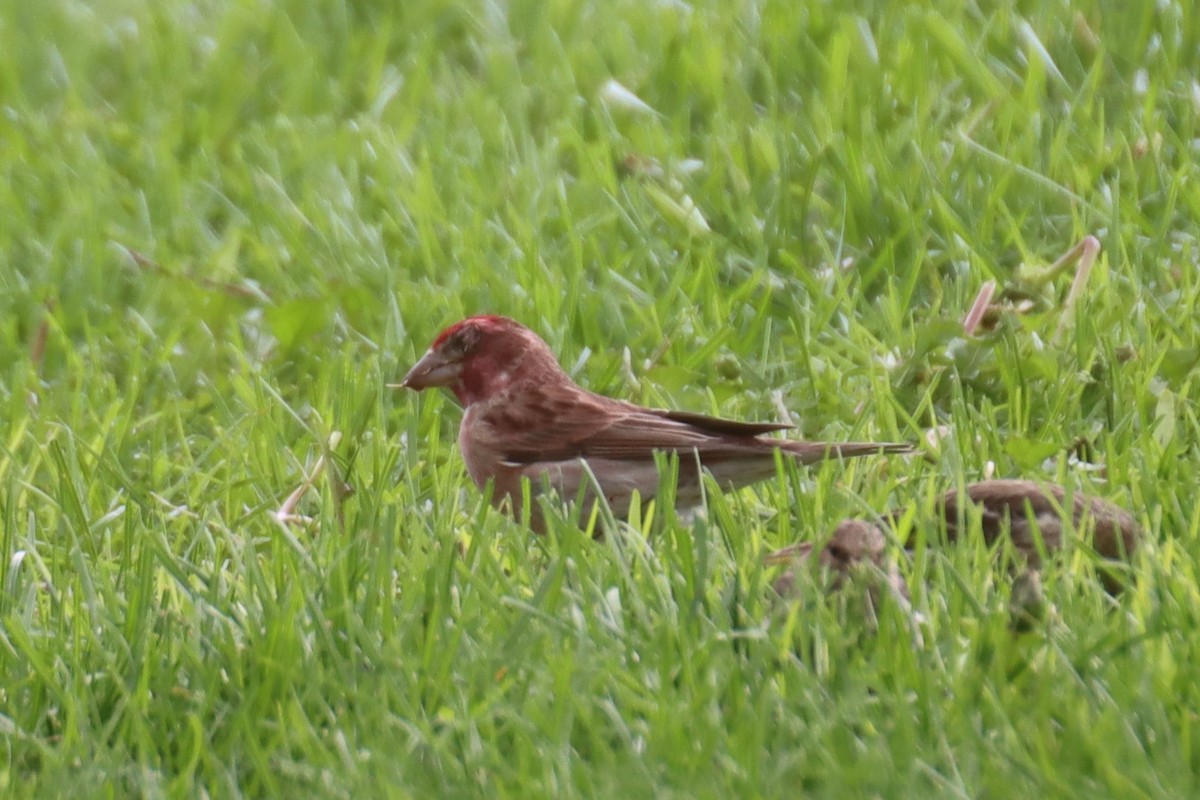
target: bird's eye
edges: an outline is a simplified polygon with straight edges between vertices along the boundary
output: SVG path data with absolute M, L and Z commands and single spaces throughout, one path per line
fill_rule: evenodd
M 465 357 L 472 348 L 475 343 L 477 336 L 476 332 L 469 328 L 465 328 L 456 332 L 446 340 L 442 348 L 444 353 L 451 359 L 459 359 Z

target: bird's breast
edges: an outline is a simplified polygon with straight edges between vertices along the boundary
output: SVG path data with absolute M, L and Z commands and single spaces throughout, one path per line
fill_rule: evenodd
M 486 425 L 475 408 L 468 407 L 464 415 L 460 428 L 458 440 L 460 450 L 469 475 L 475 484 L 482 488 L 494 471 L 496 457 L 488 443 L 489 437 L 483 434 L 482 427 Z

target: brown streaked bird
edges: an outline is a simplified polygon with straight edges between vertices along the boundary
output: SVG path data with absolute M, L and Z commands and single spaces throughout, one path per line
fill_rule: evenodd
M 1019 479 L 1000 479 L 979 482 L 966 486 L 966 495 L 969 505 L 980 508 L 982 534 L 989 545 L 995 543 L 1007 530 L 1015 548 L 1026 556 L 1035 568 L 1040 562 L 1037 543 L 1039 532 L 1047 552 L 1063 549 L 1065 529 L 1063 515 L 1066 510 L 1068 491 L 1059 485 Z M 1142 532 L 1130 513 L 1108 501 L 1078 492 L 1071 492 L 1070 503 L 1071 527 L 1079 530 L 1089 520 L 1093 533 L 1091 546 L 1103 559 L 1126 560 L 1134 553 Z M 967 509 L 957 491 L 950 491 L 941 498 L 938 505 L 947 523 L 948 536 L 953 541 L 959 537 L 959 524 L 967 519 Z
M 786 564 L 793 567 L 779 576 L 773 584 L 775 591 L 781 595 L 788 596 L 794 592 L 797 575 L 795 567 L 812 562 L 814 551 L 817 555 L 816 566 L 830 573 L 829 589 L 834 590 L 841 589 L 856 569 L 879 569 L 904 597 L 908 595 L 907 588 L 894 564 L 886 559 L 886 536 L 878 526 L 864 520 L 846 519 L 836 526 L 823 546 L 817 551 L 811 542 L 796 543 L 765 555 L 764 562 L 767 566 Z
M 484 315 L 468 318 L 444 330 L 399 385 L 419 391 L 431 387 L 449 387 L 465 410 L 458 440 L 470 477 L 481 488 L 493 481 L 493 504 L 506 506 L 515 517 L 521 518 L 522 478 L 528 478 L 535 494 L 547 485 L 566 501 L 574 500 L 583 486 L 585 509 L 590 509 L 595 497 L 589 472 L 616 516 L 626 516 L 634 490 L 647 499 L 654 497 L 660 482 L 655 453 L 679 455 L 679 474 L 676 501 L 681 508 L 698 505 L 702 499 L 699 465 L 726 488 L 738 488 L 774 476 L 776 450 L 804 465 L 827 458 L 845 458 L 870 454 L 913 452 L 908 444 L 803 442 L 763 436 L 792 427 L 786 424 L 737 422 L 693 413 L 646 408 L 581 389 L 561 368 L 553 352 L 539 336 L 516 321 L 500 316 Z M 535 502 L 529 513 L 535 531 L 543 528 L 540 508 Z
M 1068 526 L 1064 525 L 1064 514 L 1069 510 L 1072 529 L 1092 531 L 1091 546 L 1100 557 L 1111 562 L 1130 560 L 1138 546 L 1142 532 L 1131 514 L 1110 502 L 1074 491 L 1068 504 L 1067 491 L 1058 485 L 1025 480 L 990 480 L 967 485 L 964 495 L 953 489 L 938 500 L 938 510 L 945 521 L 948 541 L 956 541 L 967 532 L 961 526 L 969 523 L 968 505 L 979 509 L 982 536 L 990 546 L 1007 533 L 1015 550 L 1022 554 L 1031 571 L 1018 575 L 1016 587 L 1021 590 L 1020 603 L 1026 614 L 1040 599 L 1040 582 L 1035 571 L 1041 566 L 1041 553 L 1062 550 Z M 908 590 L 894 564 L 886 555 L 886 533 L 875 524 L 859 520 L 846 520 L 839 524 L 819 553 L 819 565 L 833 573 L 832 588 L 841 587 L 854 568 L 868 564 L 887 577 L 887 582 L 897 596 L 908 597 Z M 797 578 L 796 570 L 810 563 L 813 547 L 812 543 L 797 543 L 765 555 L 764 563 L 792 565 L 773 584 L 777 592 L 785 596 L 793 594 Z M 1105 587 L 1114 594 L 1122 590 L 1122 581 L 1108 570 L 1100 571 Z M 885 522 L 896 522 L 904 512 L 900 508 L 884 514 Z M 1037 544 L 1040 534 L 1042 549 Z

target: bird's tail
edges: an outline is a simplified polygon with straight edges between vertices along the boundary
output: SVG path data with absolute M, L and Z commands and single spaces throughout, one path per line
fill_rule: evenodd
M 804 465 L 827 459 L 839 459 L 882 454 L 912 454 L 920 451 L 914 445 L 907 443 L 866 442 L 846 443 L 825 443 L 783 440 L 779 443 L 780 449 L 794 457 Z

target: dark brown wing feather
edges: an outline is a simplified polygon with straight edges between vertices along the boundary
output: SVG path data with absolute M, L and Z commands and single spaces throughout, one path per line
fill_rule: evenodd
M 760 456 L 779 448 L 806 463 L 828 456 L 850 456 L 882 451 L 897 452 L 909 449 L 906 445 L 852 443 L 830 445 L 757 437 L 792 427 L 776 423 L 746 423 L 690 413 L 645 408 L 580 390 L 568 394 L 539 392 L 525 397 L 523 419 L 496 419 L 491 422 L 506 431 L 520 431 L 519 440 L 507 447 L 503 458 L 512 463 L 552 462 L 584 457 L 637 461 L 652 461 L 654 452 L 698 452 L 703 462 Z M 506 413 L 497 409 L 497 417 Z
M 666 419 L 687 424 L 707 432 L 737 436 L 757 436 L 762 434 L 792 429 L 794 426 L 788 424 L 744 422 L 724 419 L 695 413 L 667 410 L 645 409 Z
M 708 430 L 643 409 L 617 406 L 603 408 L 602 413 L 581 415 L 576 407 L 567 415 L 548 417 L 539 428 L 527 430 L 522 436 L 520 444 L 510 447 L 505 455 L 508 460 L 519 463 L 566 460 L 571 458 L 588 457 L 628 460 L 652 460 L 655 451 L 699 451 L 702 457 L 729 456 L 769 450 L 772 446 L 769 441 L 756 439 L 754 435 L 737 436 Z
M 1066 511 L 1076 527 L 1089 517 L 1094 528 L 1093 546 L 1100 555 L 1112 559 L 1127 558 L 1137 546 L 1141 531 L 1133 516 L 1123 509 L 1105 500 L 1074 492 L 1069 508 L 1065 507 L 1067 492 L 1062 486 L 1026 480 L 1002 479 L 969 484 L 966 491 L 966 503 L 980 508 L 982 533 L 988 544 L 993 543 L 1005 530 L 1012 529 L 1015 543 L 1022 548 L 1033 546 L 1021 540 L 1030 536 L 1029 513 L 1038 521 L 1047 547 L 1054 550 L 1061 546 L 1062 529 L 1061 514 Z M 950 491 L 939 501 L 946 521 L 949 538 L 953 540 L 959 537 L 958 523 L 964 499 L 957 491 Z

